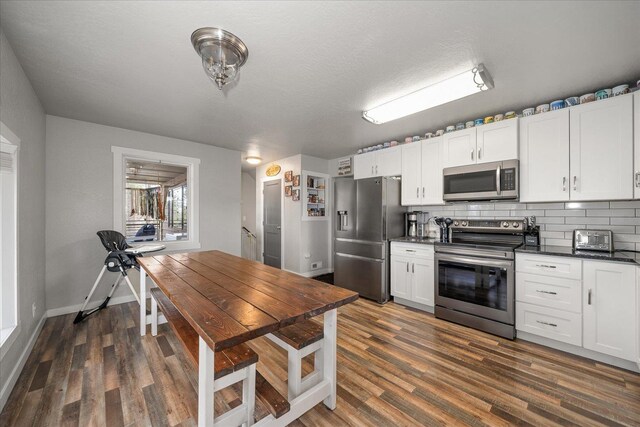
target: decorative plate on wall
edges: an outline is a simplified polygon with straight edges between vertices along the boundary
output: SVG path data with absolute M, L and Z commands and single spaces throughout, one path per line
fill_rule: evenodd
M 280 173 L 281 169 L 281 167 L 280 166 L 276 164 L 273 164 L 267 168 L 266 172 L 266 176 L 267 176 L 271 177 L 276 176 Z

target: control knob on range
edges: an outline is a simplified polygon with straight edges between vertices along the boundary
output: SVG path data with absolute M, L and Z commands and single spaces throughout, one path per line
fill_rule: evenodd
M 517 222 L 513 222 L 513 227 L 518 228 L 520 224 Z
M 454 221 L 454 226 L 458 226 L 459 225 L 458 221 Z
M 467 226 L 468 224 L 468 222 L 466 221 L 462 221 L 462 226 Z
M 509 223 L 506 221 L 505 220 L 502 224 L 502 225 L 504 228 L 508 228 L 509 227 Z

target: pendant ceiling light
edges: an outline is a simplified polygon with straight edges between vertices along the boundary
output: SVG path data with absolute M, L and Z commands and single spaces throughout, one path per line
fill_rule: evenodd
M 363 112 L 363 118 L 371 123 L 380 124 L 400 118 L 480 92 L 494 88 L 493 80 L 484 66 L 480 64 L 472 69 L 419 90 L 383 104 Z
M 209 27 L 205 27 L 194 31 L 191 36 L 191 41 L 196 51 L 201 57 L 204 70 L 207 75 L 217 86 L 220 90 L 225 85 L 233 81 L 236 77 L 240 67 L 246 62 L 248 55 L 248 50 L 245 44 L 240 39 L 230 32 L 221 29 Z

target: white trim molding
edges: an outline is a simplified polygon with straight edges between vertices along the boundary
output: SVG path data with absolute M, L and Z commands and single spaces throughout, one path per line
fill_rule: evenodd
M 167 250 L 193 250 L 201 248 L 199 232 L 199 171 L 200 159 L 191 157 L 148 151 L 116 146 L 112 146 L 111 150 L 113 154 L 113 229 L 123 232 L 124 220 L 125 193 L 124 191 L 126 159 L 136 159 L 146 161 L 160 161 L 175 165 L 187 167 L 188 191 L 188 235 L 189 239 L 185 241 L 163 241 L 162 244 L 166 245 Z

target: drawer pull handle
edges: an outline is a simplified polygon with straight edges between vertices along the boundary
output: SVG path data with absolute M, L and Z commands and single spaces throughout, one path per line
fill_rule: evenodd
M 405 252 L 417 252 L 415 250 L 407 249 L 405 249 Z
M 554 265 L 552 265 L 536 264 L 536 267 L 545 268 L 550 268 L 554 269 L 558 267 Z
M 557 295 L 557 292 L 541 290 L 536 290 L 536 292 L 540 293 L 553 295 Z
M 406 271 L 408 274 L 409 270 L 409 262 L 407 262 L 406 265 Z
M 588 305 L 591 305 L 592 297 L 592 289 L 589 289 L 588 292 Z
M 541 324 L 549 326 L 555 327 L 559 326 L 557 324 L 541 321 L 537 320 L 536 322 Z
M 412 273 L 415 273 L 415 265 L 416 264 L 412 263 Z

